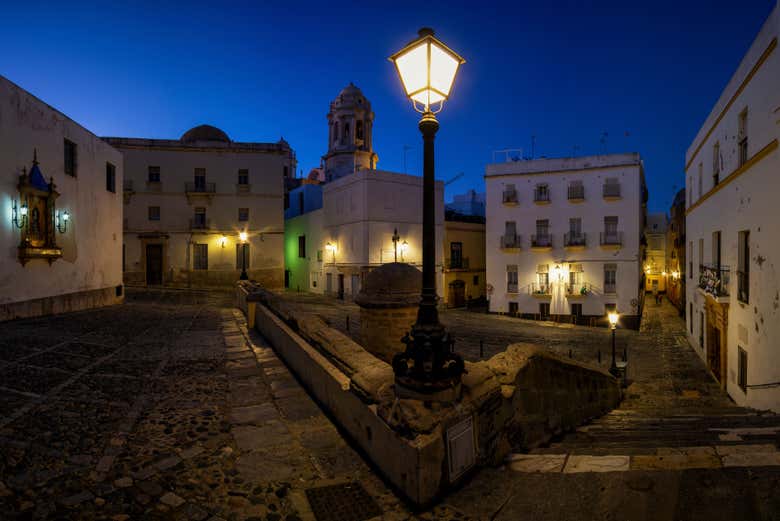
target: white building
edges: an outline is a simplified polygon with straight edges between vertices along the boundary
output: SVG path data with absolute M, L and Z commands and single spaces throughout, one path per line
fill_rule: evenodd
M 486 169 L 486 248 L 488 293 L 490 311 L 543 319 L 554 316 L 583 323 L 598 323 L 604 319 L 606 311 L 616 307 L 624 327 L 636 327 L 640 313 L 639 294 L 642 270 L 640 238 L 642 234 L 647 194 L 641 158 L 636 153 L 571 158 L 526 160 L 489 164 Z
M 178 140 L 127 138 L 103 138 L 123 152 L 125 177 L 124 187 L 124 246 L 122 258 L 126 284 L 139 285 L 172 285 L 200 287 L 229 285 L 239 278 L 245 263 L 248 277 L 270 287 L 282 288 L 284 268 L 283 243 L 284 182 L 295 170 L 295 155 L 284 139 L 274 143 L 248 143 L 231 141 L 224 132 L 212 126 L 202 125 L 189 130 Z M 241 233 L 246 234 L 246 258 Z
M 321 206 L 304 207 L 304 213 L 285 221 L 285 256 L 288 288 L 327 294 L 351 300 L 359 292 L 363 278 L 373 268 L 395 260 L 422 266 L 422 178 L 404 174 L 375 170 L 376 156 L 371 148 L 373 115 L 368 101 L 358 88 L 350 83 L 331 104 L 329 152 L 325 157 L 327 182 L 323 185 L 311 185 L 310 190 L 322 190 Z M 442 247 L 444 236 L 443 182 L 436 182 L 437 288 L 440 296 L 443 292 Z M 353 128 L 361 128 L 360 143 L 342 148 L 334 144 L 335 136 L 343 136 L 346 122 Z M 369 115 L 367 123 L 356 125 Z
M 780 260 L 780 214 L 778 208 L 780 174 L 780 52 L 776 49 L 780 28 L 780 7 L 776 6 L 766 21 L 688 149 L 686 156 L 686 185 L 687 195 L 686 228 L 688 270 L 687 301 L 689 307 L 687 315 L 689 340 L 721 385 L 738 404 L 780 411 L 780 274 L 777 267 Z
M 668 219 L 665 213 L 661 212 L 648 215 L 644 233 L 647 244 L 645 250 L 644 268 L 645 272 L 645 290 L 650 292 L 654 291 L 661 292 L 666 292 L 667 288 L 666 285 L 670 269 L 667 264 L 668 229 L 669 227 Z
M 72 120 L 0 75 L 0 177 L 0 320 L 77 310 L 120 302 L 123 294 L 121 270 L 121 233 L 122 213 L 121 196 L 116 189 L 122 185 L 122 154 Z

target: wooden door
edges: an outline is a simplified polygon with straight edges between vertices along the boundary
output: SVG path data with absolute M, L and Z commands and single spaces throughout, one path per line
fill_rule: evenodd
M 146 279 L 147 285 L 162 285 L 162 245 L 158 244 L 148 244 L 146 247 Z
M 465 306 L 465 282 L 461 280 L 455 280 L 448 285 L 448 307 L 455 308 L 459 308 Z
M 338 298 L 342 300 L 344 299 L 344 274 L 338 274 Z

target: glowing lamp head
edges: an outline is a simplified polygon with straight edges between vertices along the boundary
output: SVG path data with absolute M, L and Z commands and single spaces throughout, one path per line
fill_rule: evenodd
M 448 99 L 456 75 L 460 65 L 466 63 L 464 59 L 446 46 L 443 42 L 434 37 L 434 31 L 429 28 L 423 28 L 418 31 L 419 37 L 393 55 L 389 59 L 395 66 L 408 98 L 413 101 L 414 108 L 420 112 L 430 112 L 432 106 L 438 105 L 436 112 L 440 111 L 444 101 Z
M 248 236 L 246 232 L 240 232 L 239 235 L 239 237 L 242 242 L 246 242 L 248 238 Z
M 25 204 L 20 207 L 20 215 L 22 216 L 26 216 L 28 213 L 28 208 L 26 204 Z
M 69 219 L 69 213 L 66 211 L 65 211 L 62 216 L 62 217 L 64 221 L 68 221 Z
M 220 237 L 219 242 L 222 248 L 224 248 L 226 244 L 227 240 L 227 237 L 223 235 L 223 236 Z
M 336 249 L 336 245 L 330 242 L 327 242 L 326 245 L 326 251 L 335 253 Z
M 663 271 L 662 274 L 662 276 L 667 276 L 667 272 L 665 271 Z
M 403 241 L 402 246 L 401 244 L 401 249 L 404 253 L 405 252 L 407 251 L 409 246 L 407 241 Z
M 612 328 L 615 328 L 617 324 L 619 316 L 617 312 L 616 311 L 612 311 L 608 313 L 608 319 L 610 324 Z

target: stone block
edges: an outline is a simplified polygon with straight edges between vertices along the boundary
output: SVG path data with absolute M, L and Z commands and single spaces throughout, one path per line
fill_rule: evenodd
M 538 472 L 547 473 L 551 472 L 558 473 L 562 471 L 566 457 L 565 453 L 560 455 L 512 455 L 509 459 L 508 465 L 511 470 L 519 472 L 527 472 L 534 473 Z
M 630 466 L 630 460 L 629 456 L 600 456 L 578 455 L 570 455 L 562 472 L 566 473 L 599 472 L 616 472 L 629 470 Z

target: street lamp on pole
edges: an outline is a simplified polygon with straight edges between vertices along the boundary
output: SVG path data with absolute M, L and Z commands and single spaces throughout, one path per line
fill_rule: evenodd
M 616 362 L 616 356 L 615 333 L 617 324 L 619 316 L 616 311 L 608 312 L 608 318 L 610 325 L 611 330 L 612 346 L 612 352 L 611 365 L 609 371 L 611 374 L 617 378 L 619 375 L 619 371 Z
M 406 345 L 405 351 L 396 355 L 393 360 L 397 394 L 422 395 L 434 398 L 450 399 L 457 395 L 447 391 L 458 390 L 464 367 L 463 359 L 453 351 L 454 342 L 438 319 L 435 273 L 436 240 L 435 225 L 434 137 L 440 126 L 434 115 L 442 110 L 444 101 L 448 99 L 458 68 L 466 61 L 436 38 L 432 29 L 424 28 L 419 31 L 419 37 L 389 58 L 395 66 L 407 96 L 411 101 L 415 110 L 423 114 L 418 126 L 422 134 L 424 147 L 423 184 L 423 238 L 422 242 L 423 276 L 421 297 L 416 322 L 402 340 Z
M 398 241 L 400 240 L 400 236 L 398 234 L 397 228 L 394 228 L 394 233 L 391 240 L 394 244 L 394 262 L 398 262 Z
M 242 243 L 242 271 L 240 276 L 240 280 L 248 280 L 248 275 L 246 269 L 246 260 L 247 240 L 248 236 L 246 232 L 240 232 L 239 237 Z

